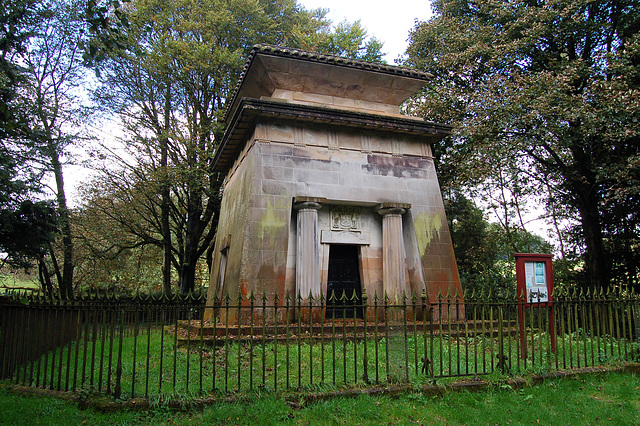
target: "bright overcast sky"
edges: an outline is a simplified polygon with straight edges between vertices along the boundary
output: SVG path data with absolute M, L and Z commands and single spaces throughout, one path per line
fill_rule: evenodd
M 431 8 L 429 0 L 297 0 L 308 9 L 323 8 L 330 9 L 328 17 L 336 23 L 346 20 L 352 22 L 360 20 L 370 36 L 374 36 L 384 43 L 383 52 L 387 54 L 385 58 L 388 63 L 394 64 L 395 59 L 404 53 L 407 47 L 407 40 L 409 32 L 414 26 L 415 20 L 426 21 L 431 15 Z

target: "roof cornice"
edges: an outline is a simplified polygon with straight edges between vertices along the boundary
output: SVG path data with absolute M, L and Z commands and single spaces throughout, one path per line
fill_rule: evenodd
M 323 64 L 384 74 L 394 76 L 424 81 L 428 81 L 432 79 L 432 75 L 428 73 L 407 68 L 378 63 L 374 63 L 353 59 L 307 51 L 299 49 L 262 44 L 259 44 L 254 46 L 249 55 L 239 79 L 231 95 L 226 103 L 224 114 L 224 122 L 228 121 L 235 105 L 241 88 L 253 63 L 258 55 L 287 58 L 313 63 Z
M 450 134 L 451 130 L 450 126 L 428 122 L 423 120 L 409 117 L 401 118 L 317 106 L 303 105 L 279 101 L 244 98 L 240 102 L 230 123 L 214 158 L 213 172 L 227 172 L 232 166 L 247 142 L 247 136 L 255 127 L 257 121 L 267 121 L 276 120 L 310 124 L 327 125 L 338 127 L 359 129 L 367 131 L 377 131 L 395 134 L 410 135 L 422 137 L 433 143 Z

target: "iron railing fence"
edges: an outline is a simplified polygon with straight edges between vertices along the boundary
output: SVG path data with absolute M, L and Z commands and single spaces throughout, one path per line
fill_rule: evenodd
M 279 391 L 403 383 L 416 386 L 449 377 L 480 376 L 494 373 L 514 375 L 638 360 L 639 297 L 629 292 L 556 292 L 553 303 L 538 305 L 514 296 L 497 300 L 489 294 L 439 295 L 436 302 L 429 305 L 425 294 L 395 299 L 362 296 L 357 299 L 344 295 L 330 300 L 295 297 L 225 297 L 208 306 L 200 300 L 176 298 L 171 302 L 151 298 L 50 300 L 22 295 L 0 299 L 0 377 L 23 385 L 70 391 L 83 388 L 117 397 L 158 397 L 243 392 L 260 389 Z M 204 313 L 212 318 L 203 322 Z

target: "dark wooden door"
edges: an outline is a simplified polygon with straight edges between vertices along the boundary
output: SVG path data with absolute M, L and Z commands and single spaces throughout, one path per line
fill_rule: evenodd
M 327 305 L 326 316 L 329 318 L 362 318 L 361 282 L 360 277 L 358 255 L 358 247 L 355 245 L 331 245 L 329 255 L 328 277 L 327 290 Z

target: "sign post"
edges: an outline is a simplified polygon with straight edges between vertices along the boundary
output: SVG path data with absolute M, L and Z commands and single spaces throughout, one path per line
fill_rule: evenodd
M 526 359 L 527 353 L 526 349 L 524 309 L 544 308 L 548 309 L 549 329 L 551 344 L 551 349 L 555 354 L 556 350 L 555 317 L 553 306 L 553 281 L 552 254 L 544 254 L 518 253 L 514 255 L 516 262 L 516 271 L 518 306 L 519 327 L 520 335 L 521 357 Z

